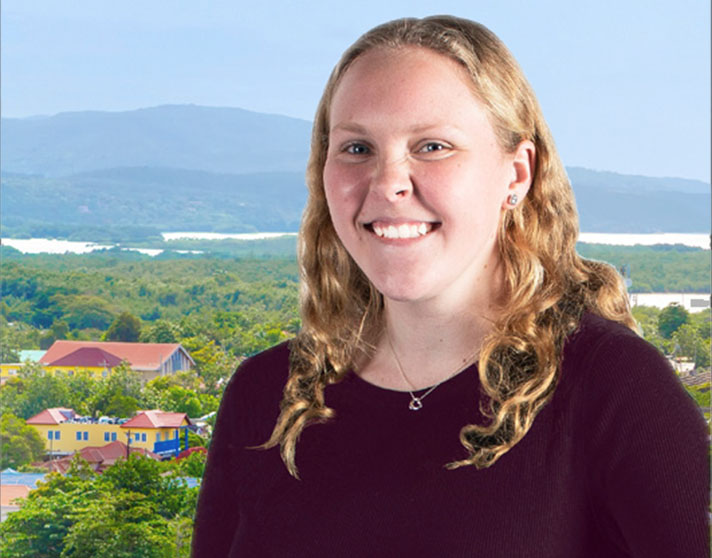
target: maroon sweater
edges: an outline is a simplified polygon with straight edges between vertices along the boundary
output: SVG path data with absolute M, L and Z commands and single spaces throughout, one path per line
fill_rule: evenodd
M 244 362 L 229 382 L 220 408 L 197 509 L 193 545 L 193 558 L 248 557 L 525 557 L 530 558 L 707 557 L 709 541 L 708 515 L 709 475 L 707 432 L 702 416 L 658 351 L 626 328 L 588 314 L 565 347 L 561 380 L 552 399 L 538 416 L 526 437 L 490 468 L 446 470 L 444 464 L 467 455 L 458 438 L 461 426 L 481 420 L 478 409 L 479 387 L 475 365 L 437 387 L 417 413 L 408 409 L 409 394 L 377 387 L 352 374 L 338 384 L 326 388 L 326 403 L 337 412 L 331 422 L 306 427 L 297 446 L 296 460 L 302 480 L 290 477 L 276 450 L 245 449 L 267 440 L 278 416 L 281 393 L 288 371 L 288 346 L 284 343 Z

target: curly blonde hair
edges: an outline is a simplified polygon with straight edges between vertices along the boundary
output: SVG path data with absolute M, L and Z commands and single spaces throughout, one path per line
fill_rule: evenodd
M 524 437 L 538 413 L 551 397 L 559 377 L 562 347 L 567 336 L 575 330 L 585 309 L 635 328 L 622 281 L 616 271 L 606 264 L 582 259 L 575 250 L 579 227 L 572 189 L 532 89 L 510 52 L 492 32 L 478 23 L 449 16 L 435 16 L 422 19 L 402 19 L 383 24 L 364 34 L 346 51 L 331 74 L 315 116 L 307 174 L 309 196 L 302 223 L 298 251 L 300 265 L 302 330 L 291 343 L 289 378 L 284 389 L 280 416 L 265 448 L 280 446 L 281 456 L 290 473 L 296 477 L 295 449 L 300 433 L 310 423 L 328 420 L 334 413 L 324 402 L 324 387 L 342 379 L 362 355 L 368 355 L 383 326 L 383 298 L 342 246 L 332 224 L 324 192 L 323 173 L 329 141 L 330 104 L 339 82 L 354 60 L 369 49 L 416 47 L 431 49 L 460 63 L 469 74 L 474 95 L 485 107 L 503 150 L 512 153 L 523 140 L 533 141 L 536 149 L 535 174 L 527 197 L 503 216 L 498 241 L 504 276 L 504 308 L 479 352 L 479 373 L 488 423 L 463 425 L 459 437 L 469 454 L 466 459 L 447 464 L 450 469 L 470 464 L 480 468 L 490 466 Z

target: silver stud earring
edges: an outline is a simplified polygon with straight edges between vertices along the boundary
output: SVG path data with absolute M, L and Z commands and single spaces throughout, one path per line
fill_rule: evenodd
M 510 195 L 508 200 L 510 205 L 515 206 L 517 206 L 516 205 L 518 201 L 518 197 L 516 193 L 514 193 Z

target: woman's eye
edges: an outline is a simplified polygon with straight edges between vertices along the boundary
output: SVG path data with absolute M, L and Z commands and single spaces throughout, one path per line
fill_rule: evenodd
M 369 148 L 365 145 L 361 143 L 353 143 L 348 145 L 344 148 L 344 152 L 354 155 L 363 155 L 369 153 Z
M 440 142 L 427 142 L 420 147 L 418 151 L 422 153 L 435 153 L 444 151 L 448 149 L 447 145 Z

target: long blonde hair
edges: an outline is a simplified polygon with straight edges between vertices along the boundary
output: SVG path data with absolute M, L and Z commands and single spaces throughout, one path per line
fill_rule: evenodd
M 383 24 L 364 34 L 346 51 L 330 76 L 315 116 L 307 174 L 309 195 L 303 218 L 298 250 L 301 278 L 301 331 L 291 343 L 290 372 L 281 403 L 281 413 L 265 448 L 280 445 L 281 457 L 292 475 L 297 476 L 295 449 L 300 432 L 310 423 L 328 420 L 334 413 L 324 402 L 324 387 L 343 378 L 358 357 L 369 353 L 374 336 L 383 328 L 383 298 L 345 250 L 335 232 L 327 206 L 322 175 L 328 147 L 331 99 L 342 77 L 356 58 L 372 48 L 424 47 L 455 60 L 467 70 L 475 96 L 484 104 L 503 149 L 511 153 L 524 140 L 532 141 L 536 148 L 536 171 L 527 197 L 514 209 L 505 213 L 499 235 L 499 249 L 503 264 L 505 308 L 480 350 L 479 372 L 488 420 L 487 425 L 464 424 L 459 437 L 470 456 L 446 465 L 451 468 L 467 465 L 487 468 L 525 436 L 538 412 L 549 401 L 558 380 L 561 351 L 566 338 L 577 326 L 584 309 L 635 328 L 622 281 L 609 265 L 581 259 L 575 251 L 578 223 L 572 189 L 532 89 L 508 49 L 490 30 L 474 22 L 449 16 L 437 16 L 420 19 L 402 19 Z

